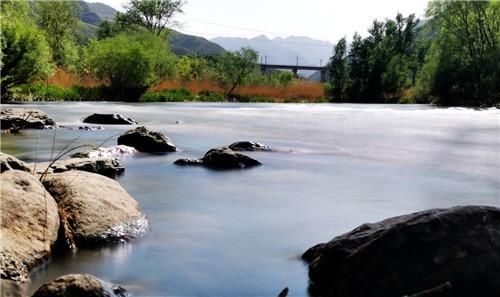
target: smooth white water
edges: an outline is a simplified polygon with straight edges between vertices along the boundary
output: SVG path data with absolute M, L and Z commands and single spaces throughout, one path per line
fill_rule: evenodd
M 50 114 L 61 125 L 81 125 L 81 119 L 93 113 L 119 113 L 133 118 L 150 128 L 164 132 L 180 148 L 179 152 L 161 156 L 140 154 L 123 158 L 127 171 L 118 180 L 138 201 L 152 223 L 152 230 L 146 236 L 131 243 L 97 250 L 80 250 L 75 254 L 55 256 L 52 261 L 32 275 L 31 292 L 43 283 L 66 273 L 90 273 L 108 281 L 123 285 L 135 296 L 275 296 L 286 286 L 290 288 L 290 296 L 307 296 L 307 267 L 297 258 L 309 247 L 328 240 L 365 222 L 374 222 L 388 217 L 431 208 L 471 204 L 500 206 L 500 109 L 476 110 L 460 108 L 439 108 L 423 105 L 278 104 L 186 103 L 156 104 L 92 103 L 43 103 L 22 106 L 38 108 Z M 109 138 L 105 145 L 113 146 L 119 134 L 130 127 L 124 126 L 106 126 L 102 131 L 42 130 L 23 131 L 22 135 L 2 135 L 2 151 L 28 161 L 49 160 L 56 132 L 56 150 L 76 139 L 75 144 L 99 144 Z M 180 157 L 198 158 L 211 148 L 228 144 L 240 140 L 254 140 L 277 148 L 277 152 L 247 153 L 265 164 L 257 168 L 224 172 L 191 167 L 177 167 L 171 164 Z

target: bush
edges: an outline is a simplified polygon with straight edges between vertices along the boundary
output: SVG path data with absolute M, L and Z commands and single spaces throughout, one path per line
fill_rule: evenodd
M 166 90 L 159 92 L 148 92 L 142 95 L 139 102 L 177 102 L 192 101 L 194 100 L 194 96 L 189 90 L 185 89 L 174 89 L 172 90 Z
M 101 100 L 106 97 L 106 88 L 100 87 L 89 88 L 85 87 L 77 86 L 67 88 L 40 84 L 35 84 L 33 85 L 24 85 L 18 88 L 14 99 L 21 101 L 29 100 L 30 101 L 96 101 Z
M 100 79 L 110 82 L 110 89 L 122 99 L 137 100 L 140 96 L 147 88 L 160 79 L 170 76 L 174 72 L 175 56 L 169 51 L 166 41 L 149 33 L 145 33 L 134 35 L 127 35 L 123 33 L 114 37 L 108 38 L 90 43 L 86 50 L 86 63 L 91 71 Z

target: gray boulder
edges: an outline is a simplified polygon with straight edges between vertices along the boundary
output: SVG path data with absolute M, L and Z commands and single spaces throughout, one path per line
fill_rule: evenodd
M 228 147 L 232 150 L 235 151 L 272 151 L 271 147 L 268 146 L 260 143 L 249 141 L 241 141 L 233 143 Z
M 132 147 L 136 149 L 141 152 L 154 153 L 159 153 L 172 152 L 176 151 L 176 147 L 170 140 L 170 139 L 160 132 L 151 131 L 144 127 L 139 127 L 127 131 L 119 137 L 117 141 L 119 145 L 124 145 Z
M 261 165 L 260 162 L 250 157 L 240 153 L 237 153 L 228 148 L 217 148 L 209 150 L 201 159 L 179 159 L 173 163 L 180 166 L 202 166 L 213 169 L 239 169 L 248 168 Z
M 17 131 L 21 129 L 44 129 L 49 126 L 53 126 L 56 124 L 54 120 L 48 116 L 45 112 L 36 109 L 16 108 L 10 108 L 0 112 L 0 125 L 2 130 L 6 129 L 10 129 L 14 131 Z
M 29 168 L 28 164 L 10 155 L 0 152 L 0 168 L 2 173 L 8 170 L 18 170 L 28 172 L 30 172 L 30 168 Z
M 328 242 L 313 247 L 303 254 L 302 258 L 309 263 L 310 290 L 314 296 L 337 297 L 337 296 L 364 297 L 378 296 L 397 297 L 416 294 L 415 296 L 441 296 L 468 297 L 473 296 L 491 297 L 500 296 L 500 208 L 479 206 L 461 206 L 448 209 L 435 209 L 392 218 L 373 224 L 365 224 Z
M 139 123 L 130 118 L 127 118 L 122 115 L 118 114 L 102 114 L 94 113 L 83 120 L 84 123 L 95 124 L 119 125 L 130 125 L 137 124 Z
M 47 173 L 59 173 L 73 170 L 84 171 L 98 174 L 113 178 L 114 177 L 121 174 L 125 171 L 125 168 L 118 158 L 104 157 L 102 158 L 72 158 L 59 160 L 51 164 L 51 162 L 31 163 L 29 165 L 33 171 L 36 167 L 36 174 L 43 174 L 47 168 Z
M 43 182 L 47 190 L 52 194 L 58 205 L 64 230 L 64 239 L 68 246 L 95 246 L 110 243 L 125 241 L 141 236 L 149 229 L 149 223 L 136 200 L 127 193 L 120 184 L 113 180 L 104 176 L 83 171 L 70 171 L 61 173 L 48 174 Z
M 46 191 L 41 183 L 31 174 L 17 170 L 9 170 L 0 174 L 0 180 L 1 230 L 0 263 L 2 279 L 18 282 L 25 282 L 28 278 L 28 271 L 41 264 L 47 259 L 58 236 L 59 220 L 58 207 L 52 196 Z
M 41 286 L 31 297 L 124 297 L 129 296 L 125 289 L 120 286 L 111 284 L 103 281 L 89 274 L 70 274 L 58 278 L 55 280 Z

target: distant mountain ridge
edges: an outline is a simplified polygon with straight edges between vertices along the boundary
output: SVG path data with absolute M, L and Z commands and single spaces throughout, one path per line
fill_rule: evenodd
M 291 36 L 286 38 L 278 37 L 271 39 L 264 35 L 260 35 L 250 39 L 244 38 L 222 37 L 217 37 L 210 40 L 218 44 L 227 50 L 232 51 L 238 50 L 242 47 L 249 47 L 259 52 L 263 63 L 267 59 L 267 64 L 284 64 L 293 65 L 297 63 L 297 58 L 300 65 L 320 66 L 320 64 L 325 65 L 331 56 L 334 45 L 326 41 L 317 40 L 307 37 L 303 37 Z
M 186 55 L 192 55 L 211 56 L 220 54 L 226 51 L 222 47 L 204 38 L 196 36 L 188 35 L 175 31 L 173 31 L 170 40 L 170 46 L 172 51 L 179 56 Z M 95 37 L 99 24 L 103 21 L 108 20 L 112 20 L 118 11 L 112 7 L 100 2 L 96 2 L 76 1 L 80 7 L 79 15 L 78 16 L 81 22 L 83 34 L 89 38 Z

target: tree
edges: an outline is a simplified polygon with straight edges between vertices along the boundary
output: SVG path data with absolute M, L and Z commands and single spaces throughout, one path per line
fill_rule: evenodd
M 52 58 L 55 64 L 59 67 L 71 70 L 76 64 L 78 60 L 78 51 L 75 42 L 75 34 L 78 21 L 78 7 L 75 1 L 55 0 L 49 1 L 35 1 L 35 10 L 38 16 L 38 22 L 40 26 L 44 31 L 47 40 L 52 52 Z
M 226 88 L 225 96 L 230 97 L 235 88 L 251 73 L 255 70 L 257 60 L 258 56 L 257 52 L 249 48 L 243 47 L 239 51 L 231 52 L 226 52 L 219 56 L 216 66 L 218 75 L 220 80 Z
M 30 16 L 28 12 L 28 3 L 20 1 L 1 1 L 1 7 L 2 13 L 0 22 L 1 32 L 1 45 L 0 62 L 1 74 L 0 78 L 2 99 L 10 97 L 9 90 L 13 87 L 46 77 L 51 73 L 52 69 L 50 62 L 50 50 L 43 34 L 35 25 L 30 22 Z
M 173 74 L 175 65 L 175 57 L 169 50 L 165 41 L 150 33 L 145 33 L 133 35 L 122 34 L 109 38 L 91 42 L 86 49 L 85 59 L 88 69 L 99 78 L 109 82 L 112 91 L 123 99 L 137 99 L 141 93 L 154 83 Z M 135 96 L 137 98 L 127 98 Z M 130 96 L 126 95 L 130 92 Z
M 347 80 L 347 64 L 346 59 L 347 47 L 346 38 L 341 38 L 335 46 L 334 51 L 334 55 L 330 59 L 328 66 L 330 75 L 329 78 L 331 86 L 331 94 L 332 100 L 336 101 L 340 101 L 344 98 L 344 94 Z
M 500 33 L 500 3 L 495 1 L 488 2 L 484 1 L 471 2 L 465 1 L 434 1 L 429 4 L 427 13 L 431 20 L 431 24 L 437 36 L 433 41 L 418 83 L 418 88 L 421 96 L 431 96 L 436 99 L 436 103 L 444 105 L 492 105 L 500 102 L 500 85 L 498 79 L 500 75 Z
M 182 7 L 186 1 L 180 0 L 130 0 L 129 4 L 126 7 L 125 13 L 117 16 L 116 20 L 119 22 L 126 22 L 132 25 L 142 26 L 155 35 L 160 35 L 167 30 L 169 26 L 173 24 L 173 17 L 177 14 L 183 12 Z

